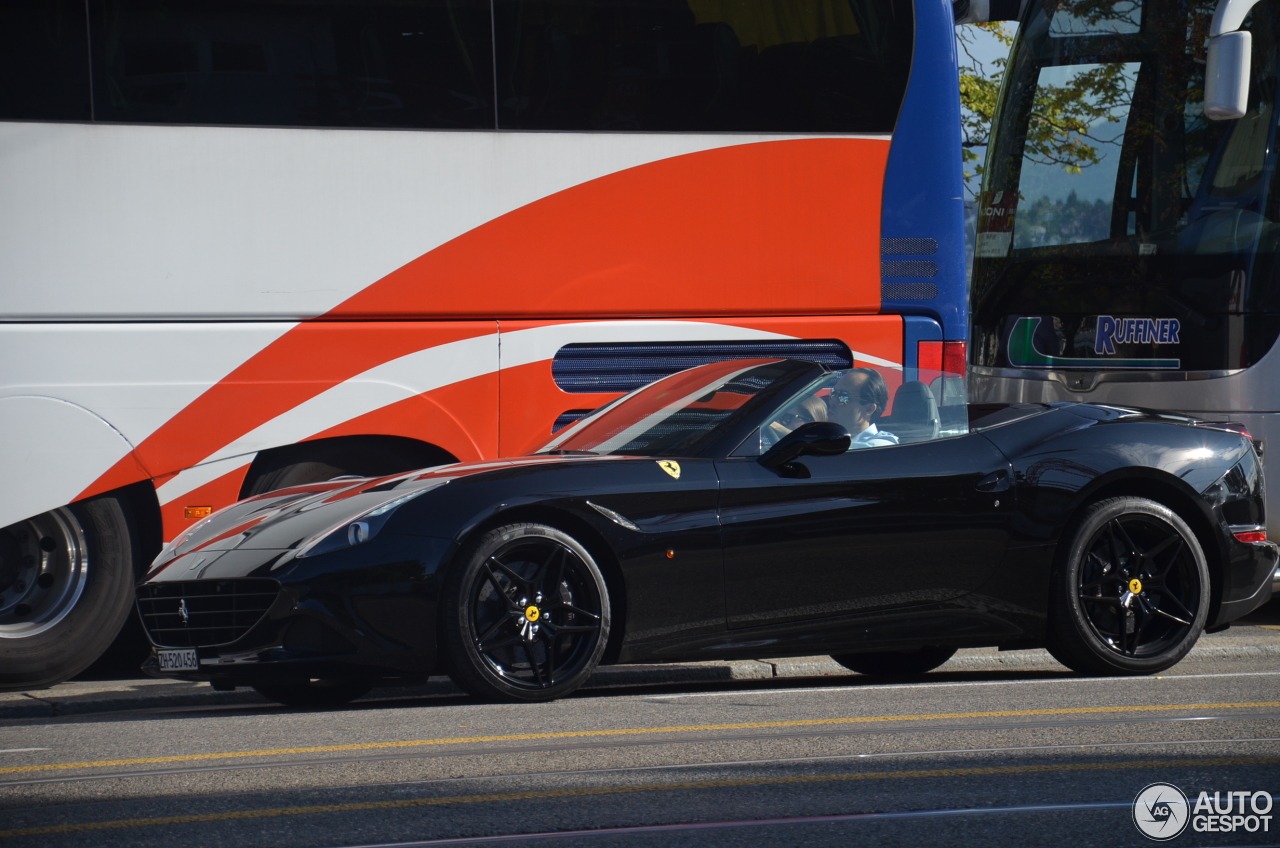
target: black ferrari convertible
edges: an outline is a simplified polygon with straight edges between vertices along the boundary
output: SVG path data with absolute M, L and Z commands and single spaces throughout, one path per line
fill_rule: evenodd
M 680 372 L 633 392 L 555 434 L 545 449 L 526 457 L 442 466 L 382 478 L 340 479 L 247 498 L 203 521 L 163 550 L 138 589 L 139 611 L 155 649 L 144 668 L 156 675 L 255 688 L 271 699 L 293 704 L 342 703 L 385 681 L 443 673 L 482 698 L 537 701 L 565 696 L 583 683 L 598 665 L 827 654 L 854 671 L 884 675 L 916 675 L 941 665 L 961 646 L 1046 647 L 1066 666 L 1087 674 L 1146 674 L 1166 669 L 1186 655 L 1203 631 L 1221 628 L 1270 599 L 1278 549 L 1265 536 L 1261 461 L 1244 428 L 1140 410 L 1087 404 L 966 405 L 960 379 L 866 368 L 836 371 L 802 360 L 757 359 L 715 363 Z

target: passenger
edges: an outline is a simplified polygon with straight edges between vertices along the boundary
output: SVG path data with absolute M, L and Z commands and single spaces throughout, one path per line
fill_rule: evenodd
M 788 407 L 761 431 L 762 449 L 767 449 L 776 443 L 783 437 L 802 425 L 816 421 L 828 421 L 826 403 L 818 396 L 811 396 Z
M 846 427 L 852 436 L 850 449 L 898 444 L 898 438 L 890 432 L 878 430 L 875 422 L 880 418 L 888 404 L 888 391 L 883 377 L 872 368 L 854 368 L 844 374 L 838 381 L 828 400 L 830 418 Z

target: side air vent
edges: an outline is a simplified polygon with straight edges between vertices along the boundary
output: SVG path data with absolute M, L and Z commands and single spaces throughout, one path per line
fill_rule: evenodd
M 932 260 L 881 260 L 881 277 L 914 277 L 918 278 L 935 277 L 938 272 L 937 263 Z
M 882 238 L 881 243 L 881 255 L 932 255 L 937 253 L 938 247 L 937 240 L 930 238 Z
M 181 581 L 150 583 L 138 588 L 138 601 L 142 622 L 153 643 L 165 647 L 207 647 L 231 643 L 240 638 L 263 617 L 280 592 L 280 583 L 269 579 L 236 579 L 219 581 Z
M 720 342 L 590 344 L 571 344 L 560 348 L 552 361 L 552 373 L 557 387 L 568 393 L 600 393 L 629 392 L 656 380 L 689 368 L 714 362 L 744 358 L 787 358 L 814 361 L 835 369 L 853 367 L 852 353 L 844 342 L 836 340 L 780 340 Z
M 881 299 L 887 301 L 924 300 L 931 300 L 937 298 L 938 288 L 936 284 L 925 282 L 881 282 Z

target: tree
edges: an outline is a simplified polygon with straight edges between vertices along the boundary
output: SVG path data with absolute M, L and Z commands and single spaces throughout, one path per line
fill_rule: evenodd
M 1042 164 L 1059 165 L 1072 174 L 1101 161 L 1100 145 L 1116 143 L 1098 132 L 1105 125 L 1118 123 L 1127 111 L 1134 81 L 1123 63 L 1115 62 L 1084 66 L 1063 83 L 1037 85 L 1023 154 L 1024 159 Z M 986 147 L 1008 61 L 1003 55 L 988 64 L 979 60 L 974 49 L 982 29 L 1008 48 L 1014 38 L 1002 22 L 957 26 L 957 41 L 961 57 L 960 94 L 962 110 L 963 150 L 966 184 L 971 176 L 981 176 L 984 168 L 973 148 Z M 1127 20 L 1137 8 L 1126 0 L 1064 0 L 1058 14 L 1067 11 L 1071 20 L 1085 29 Z M 1022 84 L 1036 84 L 1036 80 L 1027 79 Z
M 1007 61 L 1006 57 L 998 57 L 989 65 L 979 60 L 975 52 L 979 29 L 987 32 L 1007 48 L 1012 44 L 1013 36 L 1003 23 L 962 24 L 956 28 L 960 63 L 959 89 L 962 112 L 962 158 L 966 188 L 971 177 L 982 175 L 984 167 L 974 149 L 987 145 Z

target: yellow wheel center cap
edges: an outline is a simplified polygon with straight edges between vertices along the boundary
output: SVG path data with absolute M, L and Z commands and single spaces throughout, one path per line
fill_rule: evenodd
M 1129 580 L 1128 588 L 1130 592 L 1134 594 L 1139 594 L 1142 590 L 1142 584 L 1140 580 L 1136 578 Z
M 525 611 L 524 615 L 527 620 L 531 622 L 536 622 L 540 617 L 540 611 L 538 607 L 530 604 Z

